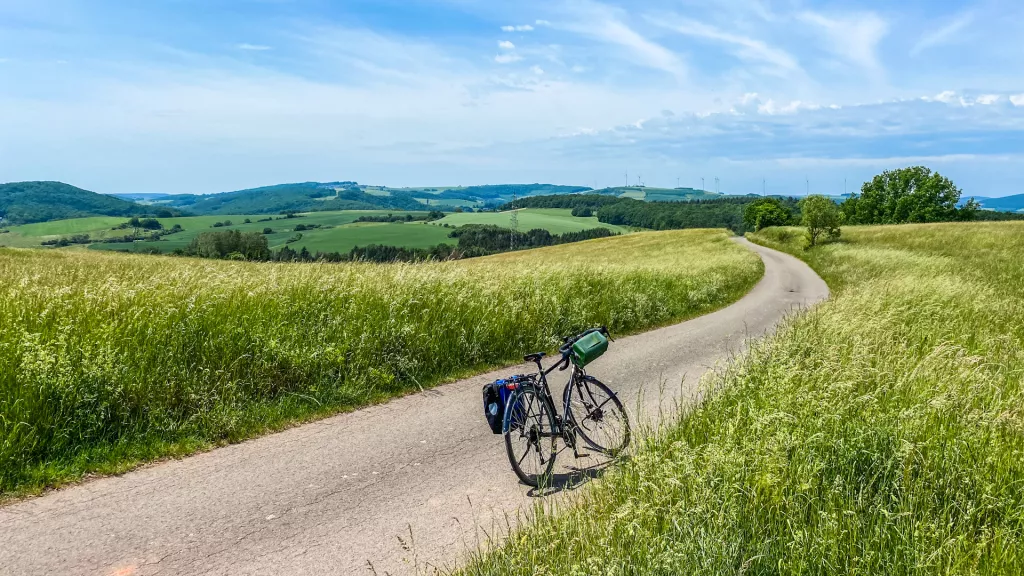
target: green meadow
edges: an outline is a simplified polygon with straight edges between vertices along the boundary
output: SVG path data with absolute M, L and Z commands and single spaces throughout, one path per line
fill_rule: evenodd
M 869 575 L 1024 574 L 1024 244 L 1024 224 L 1009 222 L 843 228 L 842 241 L 806 250 L 801 229 L 771 228 L 750 236 L 755 241 L 804 258 L 832 287 L 833 299 L 786 321 L 777 332 L 704 382 L 705 399 L 677 421 L 651 434 L 624 463 L 555 511 L 540 509 L 505 541 L 481 552 L 461 573 L 466 574 L 678 575 L 683 574 L 858 574 Z
M 133 243 L 92 243 L 89 249 L 112 251 L 149 251 L 155 249 L 165 253 L 188 246 L 199 233 L 216 230 L 238 230 L 244 232 L 260 232 L 269 227 L 272 231 L 267 237 L 270 247 L 275 250 L 288 246 L 298 252 L 304 247 L 311 252 L 348 252 L 352 247 L 374 244 L 418 248 L 426 248 L 440 244 L 457 244 L 457 240 L 449 238 L 450 228 L 468 224 L 491 224 L 508 227 L 510 213 L 453 213 L 434 223 L 412 222 L 381 223 L 356 221 L 360 216 L 410 215 L 421 216 L 426 213 L 388 210 L 313 212 L 288 219 L 278 215 L 249 215 L 201 216 L 158 219 L 167 230 L 178 224 L 184 231 L 153 241 L 141 241 Z M 89 234 L 93 240 L 123 236 L 132 230 L 111 230 L 128 219 L 116 217 L 89 217 L 10 227 L 8 233 L 0 235 L 0 246 L 21 247 L 39 247 L 41 242 L 77 234 Z M 520 230 L 543 228 L 554 234 L 604 227 L 621 233 L 628 232 L 627 228 L 599 223 L 596 217 L 583 218 L 573 217 L 569 210 L 553 209 L 520 209 Z M 297 240 L 296 225 L 321 227 L 303 231 Z M 214 228 L 214 224 L 228 222 L 232 225 Z
M 625 227 L 612 225 L 599 222 L 597 217 L 573 217 L 570 209 L 550 209 L 529 208 L 517 210 L 519 231 L 525 231 L 538 228 L 547 230 L 553 234 L 560 234 L 568 232 L 575 232 L 600 227 L 609 229 L 619 233 L 628 233 L 629 229 Z M 504 212 L 471 212 L 449 214 L 445 218 L 435 222 L 434 225 L 447 223 L 452 226 L 460 226 L 470 224 L 479 224 L 509 227 L 511 219 L 511 211 Z

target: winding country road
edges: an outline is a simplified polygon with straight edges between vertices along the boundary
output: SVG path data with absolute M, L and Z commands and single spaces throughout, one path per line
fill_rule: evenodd
M 507 462 L 501 437 L 491 434 L 483 419 L 479 393 L 483 383 L 528 367 L 496 371 L 375 406 L 177 461 L 165 462 L 118 477 L 100 479 L 0 508 L 0 574 L 21 576 L 50 574 L 371 574 L 408 573 L 434 565 L 449 565 L 474 546 L 482 528 L 488 532 L 537 500 L 516 479 Z M 702 373 L 742 349 L 748 339 L 766 334 L 790 311 L 828 297 L 827 287 L 805 264 L 790 256 L 738 240 L 763 257 L 766 275 L 749 294 L 730 307 L 690 321 L 616 341 L 589 370 L 619 391 L 634 417 L 658 418 L 659 409 L 673 406 L 672 397 L 691 397 Z M 565 452 L 558 462 L 591 467 L 601 462 L 575 461 Z M 555 395 L 559 395 L 563 380 L 555 377 Z

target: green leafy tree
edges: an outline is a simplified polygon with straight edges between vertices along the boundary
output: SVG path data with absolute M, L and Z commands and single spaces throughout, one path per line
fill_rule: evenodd
M 747 227 L 756 231 L 765 228 L 775 226 L 784 226 L 790 224 L 792 220 L 792 215 L 781 200 L 777 198 L 761 198 L 747 205 L 744 211 L 744 221 Z
M 817 195 L 812 195 L 804 198 L 800 203 L 802 214 L 802 223 L 807 229 L 807 233 L 810 246 L 815 246 L 823 235 L 831 240 L 839 239 L 840 233 L 840 227 L 843 221 L 843 215 L 837 204 L 825 196 Z
M 979 205 L 972 199 L 961 208 L 957 207 L 963 192 L 950 180 L 922 165 L 895 170 L 888 170 L 876 176 L 869 182 L 864 184 L 860 194 L 852 196 L 844 202 L 841 208 L 848 224 L 888 224 L 942 222 L 973 219 Z
M 183 252 L 187 255 L 209 258 L 240 258 L 253 261 L 270 260 L 271 254 L 266 237 L 256 232 L 243 233 L 237 230 L 205 232 L 199 234 Z

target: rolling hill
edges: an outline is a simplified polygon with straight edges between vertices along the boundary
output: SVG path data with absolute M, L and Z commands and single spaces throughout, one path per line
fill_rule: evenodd
M 119 198 L 89 191 L 59 182 L 43 181 L 31 181 L 0 184 L 0 224 L 13 225 L 92 216 L 125 216 L 142 215 L 152 210 L 148 208 Z
M 1019 194 L 1015 195 L 996 198 L 976 198 L 984 210 L 991 210 L 1011 212 L 1024 212 L 1024 194 Z
M 277 185 L 209 195 L 175 195 L 156 200 L 156 204 L 178 207 L 200 215 L 261 214 L 273 214 L 285 212 L 301 212 L 372 209 L 417 210 L 423 209 L 425 205 L 408 193 L 370 194 L 356 186 L 354 182 L 321 183 L 309 182 Z
M 273 214 L 285 212 L 305 212 L 368 209 L 421 210 L 428 206 L 444 208 L 471 207 L 500 204 L 515 196 L 574 193 L 589 190 L 585 187 L 565 186 L 545 184 L 508 184 L 462 187 L 414 188 L 395 188 L 361 185 L 350 181 L 325 183 L 313 182 L 283 184 L 208 195 L 177 195 L 147 198 L 153 204 L 177 207 L 201 215 L 254 214 Z

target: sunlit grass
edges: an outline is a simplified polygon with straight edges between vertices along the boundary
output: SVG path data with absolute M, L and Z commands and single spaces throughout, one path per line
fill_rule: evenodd
M 709 394 L 705 402 L 643 443 L 630 460 L 557 514 L 542 514 L 463 571 L 474 574 L 1024 574 L 1024 227 L 1019 222 L 851 228 L 844 229 L 842 242 L 805 251 L 798 229 L 768 229 L 752 239 L 805 258 L 833 287 L 832 300 L 793 320 L 722 373 L 705 381 Z
M 704 230 L 640 234 L 456 262 L 412 264 L 295 264 L 249 263 L 100 253 L 0 249 L 0 494 L 27 492 L 78 478 L 86 472 L 116 472 L 153 458 L 183 454 L 426 387 L 476 369 L 516 361 L 526 352 L 554 347 L 559 336 L 604 323 L 617 333 L 631 332 L 701 314 L 736 300 L 758 281 L 764 268 L 756 256 L 729 240 L 725 232 Z

